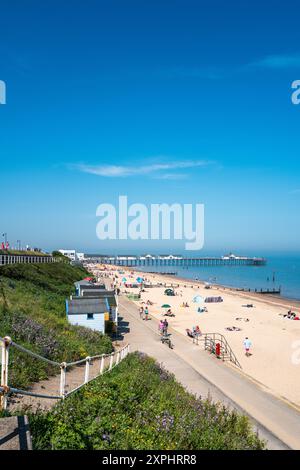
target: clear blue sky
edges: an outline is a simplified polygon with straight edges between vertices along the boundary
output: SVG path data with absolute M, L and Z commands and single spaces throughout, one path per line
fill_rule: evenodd
M 291 83 L 300 77 L 300 6 L 298 1 L 277 1 L 109 0 L 63 1 L 55 0 L 2 0 L 0 8 L 0 77 L 7 85 L 7 105 L 0 105 L 1 208 L 0 213 L 0 232 L 7 232 L 12 244 L 19 238 L 24 242 L 50 249 L 62 247 L 98 251 L 181 251 L 181 243 L 102 243 L 96 237 L 96 206 L 103 202 L 116 203 L 119 194 L 128 194 L 129 202 L 154 203 L 163 202 L 204 203 L 206 208 L 205 251 L 224 252 L 230 250 L 263 254 L 268 251 L 299 250 L 300 158 L 300 107 L 291 103 Z

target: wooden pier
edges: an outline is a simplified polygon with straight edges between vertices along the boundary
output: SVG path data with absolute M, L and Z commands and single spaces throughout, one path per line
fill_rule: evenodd
M 178 255 L 144 255 L 140 256 L 130 255 L 111 255 L 85 254 L 85 261 L 103 264 L 131 267 L 158 267 L 165 266 L 194 267 L 203 266 L 201 267 L 210 266 L 263 266 L 267 262 L 265 258 L 247 257 L 230 255 L 221 257 L 185 257 Z

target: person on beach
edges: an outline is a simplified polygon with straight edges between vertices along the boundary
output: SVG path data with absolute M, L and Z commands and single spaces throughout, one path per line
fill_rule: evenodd
M 169 325 L 167 319 L 164 319 L 163 324 L 163 334 L 167 334 L 168 326 Z
M 197 325 L 195 329 L 196 338 L 197 337 L 202 335 L 202 333 L 198 325 Z
M 251 356 L 250 349 L 252 345 L 252 344 L 248 337 L 246 337 L 243 343 L 245 351 L 245 355 L 248 357 Z
M 144 307 L 142 305 L 139 310 L 140 318 L 143 318 L 144 311 Z
M 160 320 L 159 325 L 159 330 L 160 334 L 163 334 L 164 327 L 164 323 L 163 320 Z
M 148 320 L 148 316 L 149 312 L 148 308 L 146 305 L 144 312 L 144 320 L 148 321 L 146 320 Z

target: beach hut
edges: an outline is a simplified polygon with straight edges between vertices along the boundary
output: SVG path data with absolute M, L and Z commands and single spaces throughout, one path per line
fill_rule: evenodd
M 87 286 L 91 286 L 91 285 L 90 281 L 84 280 L 80 280 L 82 281 L 77 281 L 74 283 L 75 287 L 76 295 L 79 296 L 81 295 L 81 290 L 82 288 Z
M 82 292 L 82 297 L 90 299 L 92 298 L 97 299 L 97 298 L 102 299 L 107 299 L 109 307 L 109 318 L 113 323 L 118 324 L 118 296 L 116 295 L 114 290 L 105 290 L 87 289 L 89 290 L 83 289 Z
M 104 334 L 105 332 L 105 321 L 109 319 L 109 306 L 107 298 L 99 299 L 101 298 L 90 298 L 79 297 L 75 298 L 66 300 L 66 311 L 68 320 L 70 324 L 75 325 L 84 326 L 91 329 L 98 331 Z

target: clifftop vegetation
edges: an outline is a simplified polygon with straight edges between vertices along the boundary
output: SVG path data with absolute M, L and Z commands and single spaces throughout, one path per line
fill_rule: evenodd
M 107 353 L 112 351 L 112 344 L 110 338 L 99 333 L 83 327 L 71 326 L 67 321 L 65 309 L 65 300 L 74 290 L 74 282 L 85 277 L 87 273 L 82 267 L 74 267 L 64 263 L 50 263 L 48 264 L 24 264 L 6 265 L 0 267 L 0 336 L 8 335 L 17 343 L 45 357 L 59 362 L 77 360 L 89 355 L 100 353 Z M 22 388 L 35 381 L 47 378 L 54 371 L 52 367 L 28 356 L 12 348 L 10 352 L 9 384 Z

